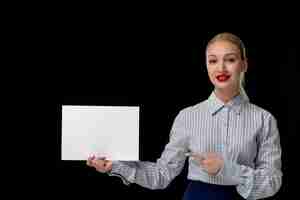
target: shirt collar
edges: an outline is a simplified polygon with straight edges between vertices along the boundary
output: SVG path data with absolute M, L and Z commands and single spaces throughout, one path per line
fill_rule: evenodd
M 249 99 L 244 89 L 241 89 L 238 95 L 237 95 L 231 100 L 225 104 L 219 99 L 217 97 L 214 92 L 212 92 L 208 99 L 209 106 L 209 110 L 212 115 L 216 114 L 217 113 L 225 107 L 229 107 L 229 108 L 234 110 L 237 114 L 240 114 L 241 110 L 241 106 L 245 103 L 249 101 Z

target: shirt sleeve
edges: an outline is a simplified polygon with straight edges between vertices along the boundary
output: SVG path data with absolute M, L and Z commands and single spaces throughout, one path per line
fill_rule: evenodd
M 246 199 L 251 200 L 266 198 L 272 196 L 279 191 L 282 183 L 281 158 L 281 152 L 280 139 L 278 130 L 276 120 L 272 115 L 269 115 L 265 121 L 261 134 L 258 135 L 257 141 L 258 147 L 258 151 L 257 156 L 255 160 L 255 167 L 254 169 L 248 166 L 238 164 L 230 159 L 224 158 L 225 163 L 220 171 L 217 176 L 221 175 L 227 179 L 227 181 L 234 185 L 237 185 L 236 188 L 239 194 Z
M 182 170 L 185 163 L 186 158 L 185 154 L 188 148 L 188 138 L 184 124 L 183 116 L 179 113 L 176 118 L 171 129 L 170 137 L 169 142 L 166 146 L 160 158 L 156 162 L 138 161 L 117 161 L 113 162 L 112 169 L 110 173 L 111 176 L 118 176 L 122 178 L 123 182 L 127 185 L 131 183 L 135 183 L 144 187 L 151 189 L 162 189 L 166 188 L 169 184 Z

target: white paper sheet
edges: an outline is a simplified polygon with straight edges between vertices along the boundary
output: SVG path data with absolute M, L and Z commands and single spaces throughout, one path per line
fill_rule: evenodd
M 62 160 L 87 160 L 88 156 L 94 155 L 99 156 L 104 156 L 111 160 L 139 160 L 139 107 L 115 106 L 66 106 L 62 106 L 62 136 L 61 155 Z

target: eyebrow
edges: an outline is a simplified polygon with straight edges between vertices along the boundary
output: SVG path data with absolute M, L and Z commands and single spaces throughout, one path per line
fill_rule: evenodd
M 233 52 L 231 53 L 227 53 L 223 56 L 227 56 L 234 55 L 236 56 L 238 53 Z M 209 54 L 211 55 L 208 55 L 208 57 L 212 56 L 216 57 L 217 56 L 213 54 Z

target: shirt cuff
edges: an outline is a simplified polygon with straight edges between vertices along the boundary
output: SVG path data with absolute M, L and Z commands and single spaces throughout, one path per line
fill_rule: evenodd
M 116 176 L 120 178 L 125 185 L 129 185 L 134 181 L 134 177 L 135 171 L 132 167 L 130 167 L 121 161 L 113 161 L 112 166 L 112 170 L 106 174 L 110 175 L 108 176 Z

